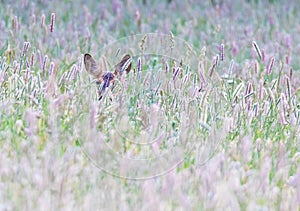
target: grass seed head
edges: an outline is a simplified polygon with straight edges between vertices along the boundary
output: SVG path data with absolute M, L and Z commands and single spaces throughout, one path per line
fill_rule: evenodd
M 51 13 L 50 26 L 50 32 L 54 32 L 55 18 L 55 13 Z
M 258 57 L 259 57 L 260 60 L 262 60 L 262 55 L 261 51 L 259 47 L 255 41 L 254 42 L 253 40 L 252 45 L 254 48 L 256 52 Z

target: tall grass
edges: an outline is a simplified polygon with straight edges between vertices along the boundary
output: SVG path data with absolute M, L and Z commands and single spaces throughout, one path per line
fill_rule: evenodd
M 192 1 L 116 1 L 111 2 L 55 1 L 3 1 L 0 5 L 0 162 L 0 210 L 37 209 L 92 209 L 153 210 L 190 209 L 201 210 L 222 209 L 247 210 L 267 209 L 298 210 L 300 205 L 299 134 L 299 38 L 299 5 L 293 1 L 241 1 L 237 2 L 207 1 L 200 3 Z M 149 55 L 136 54 L 135 49 L 144 50 L 140 42 L 127 42 L 116 57 L 107 57 L 111 68 L 121 56 L 125 48 L 133 55 L 133 67 L 131 73 L 117 80 L 113 88 L 108 89 L 103 100 L 97 101 L 97 84 L 85 71 L 82 56 L 86 51 L 98 58 L 105 52 L 116 52 L 118 43 L 124 44 L 124 36 L 144 35 L 151 32 L 168 35 L 172 44 L 172 59 L 160 52 Z M 179 38 L 187 40 L 186 48 L 178 47 Z M 157 43 L 151 43 L 149 47 L 165 49 Z

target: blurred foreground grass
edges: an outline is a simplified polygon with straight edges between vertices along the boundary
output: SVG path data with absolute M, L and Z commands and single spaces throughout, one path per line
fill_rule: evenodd
M 219 209 L 250 210 L 265 209 L 298 210 L 300 201 L 299 136 L 299 50 L 299 5 L 294 1 L 243 1 L 219 4 L 211 1 L 201 3 L 172 1 L 116 1 L 99 3 L 79 1 L 0 1 L 0 86 L 1 90 L 0 115 L 0 188 L 1 210 L 31 209 L 90 209 L 94 208 L 148 210 L 194 209 L 198 210 Z M 180 62 L 163 62 L 159 57 L 143 58 L 141 75 L 133 71 L 118 83 L 101 102 L 97 102 L 97 87 L 85 71 L 82 56 L 87 51 L 99 58 L 102 47 L 125 36 L 151 32 L 172 34 L 185 40 L 195 48 L 197 60 L 196 69 L 180 68 Z M 96 167 L 95 163 L 113 170 L 114 175 L 129 172 L 134 177 L 136 172 L 130 172 L 129 163 L 120 163 L 100 153 L 105 143 L 112 147 L 114 153 L 124 156 L 130 155 L 137 159 L 146 156 L 149 160 L 179 146 L 185 147 L 192 142 L 194 149 L 186 153 L 184 162 L 166 175 L 142 181 L 129 180 L 110 176 Z M 147 148 L 132 143 L 141 140 L 156 140 L 155 144 Z M 211 155 L 204 143 L 219 143 Z M 85 146 L 86 151 L 92 160 L 83 154 L 81 145 Z M 138 58 L 134 57 L 134 67 L 138 69 Z M 51 15 L 56 18 L 51 27 Z

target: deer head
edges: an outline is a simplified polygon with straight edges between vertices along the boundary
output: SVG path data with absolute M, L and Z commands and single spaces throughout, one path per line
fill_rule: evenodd
M 129 54 L 125 55 L 119 63 L 115 66 L 115 70 L 113 72 L 109 72 L 107 67 L 107 63 L 104 57 L 101 57 L 100 62 L 98 65 L 96 62 L 90 54 L 86 53 L 84 56 L 84 61 L 85 67 L 88 73 L 94 77 L 97 81 L 96 83 L 99 84 L 103 84 L 101 89 L 100 89 L 98 93 L 99 95 L 99 100 L 101 100 L 105 91 L 110 85 L 114 83 L 115 78 L 122 75 L 124 71 L 129 74 L 131 68 L 132 60 Z

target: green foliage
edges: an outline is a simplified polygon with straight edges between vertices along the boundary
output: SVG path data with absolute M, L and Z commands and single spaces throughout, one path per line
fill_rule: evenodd
M 173 209 L 193 210 L 232 209 L 274 209 L 293 210 L 298 188 L 292 181 L 299 176 L 299 118 L 300 114 L 299 89 L 299 38 L 298 34 L 299 5 L 293 2 L 289 5 L 276 0 L 262 1 L 239 1 L 231 5 L 224 1 L 194 2 L 189 3 L 177 1 L 137 1 L 89 2 L 67 1 L 33 1 L 1 2 L 0 7 L 0 170 L 0 209 L 8 210 L 31 209 L 78 209 L 88 210 L 95 208 L 140 210 Z M 87 75 L 83 61 L 83 54 L 90 53 L 99 57 L 106 45 L 124 37 L 146 32 L 171 33 L 175 37 L 184 38 L 190 44 L 194 54 L 184 49 L 172 49 L 180 58 L 169 58 L 170 55 L 134 55 L 130 73 L 116 79 L 114 85 L 106 90 L 103 98 L 98 102 L 97 89 L 101 89 L 103 83 L 96 85 L 96 80 Z M 122 56 L 125 50 L 132 54 L 133 42 L 120 47 L 121 54 L 107 60 Z M 50 13 L 55 13 L 54 31 L 50 32 Z M 196 57 L 196 64 L 185 64 L 183 58 Z M 225 48 L 225 60 L 221 60 L 220 44 Z M 139 168 L 133 169 L 132 159 L 142 163 Z M 153 176 L 142 182 L 129 179 L 141 180 L 143 174 Z M 138 57 L 142 60 L 141 71 L 137 73 Z M 114 63 L 108 61 L 109 71 L 113 71 Z M 253 47 L 253 40 L 259 45 L 261 52 Z M 26 52 L 23 47 L 26 41 L 31 44 Z M 269 68 L 271 58 L 275 61 L 271 72 Z M 178 154 L 184 158 L 182 162 L 175 159 Z M 161 162 L 155 167 L 156 158 Z M 127 158 L 126 162 L 115 158 Z M 162 176 L 160 170 L 169 173 Z M 173 164 L 172 168 L 166 164 Z

